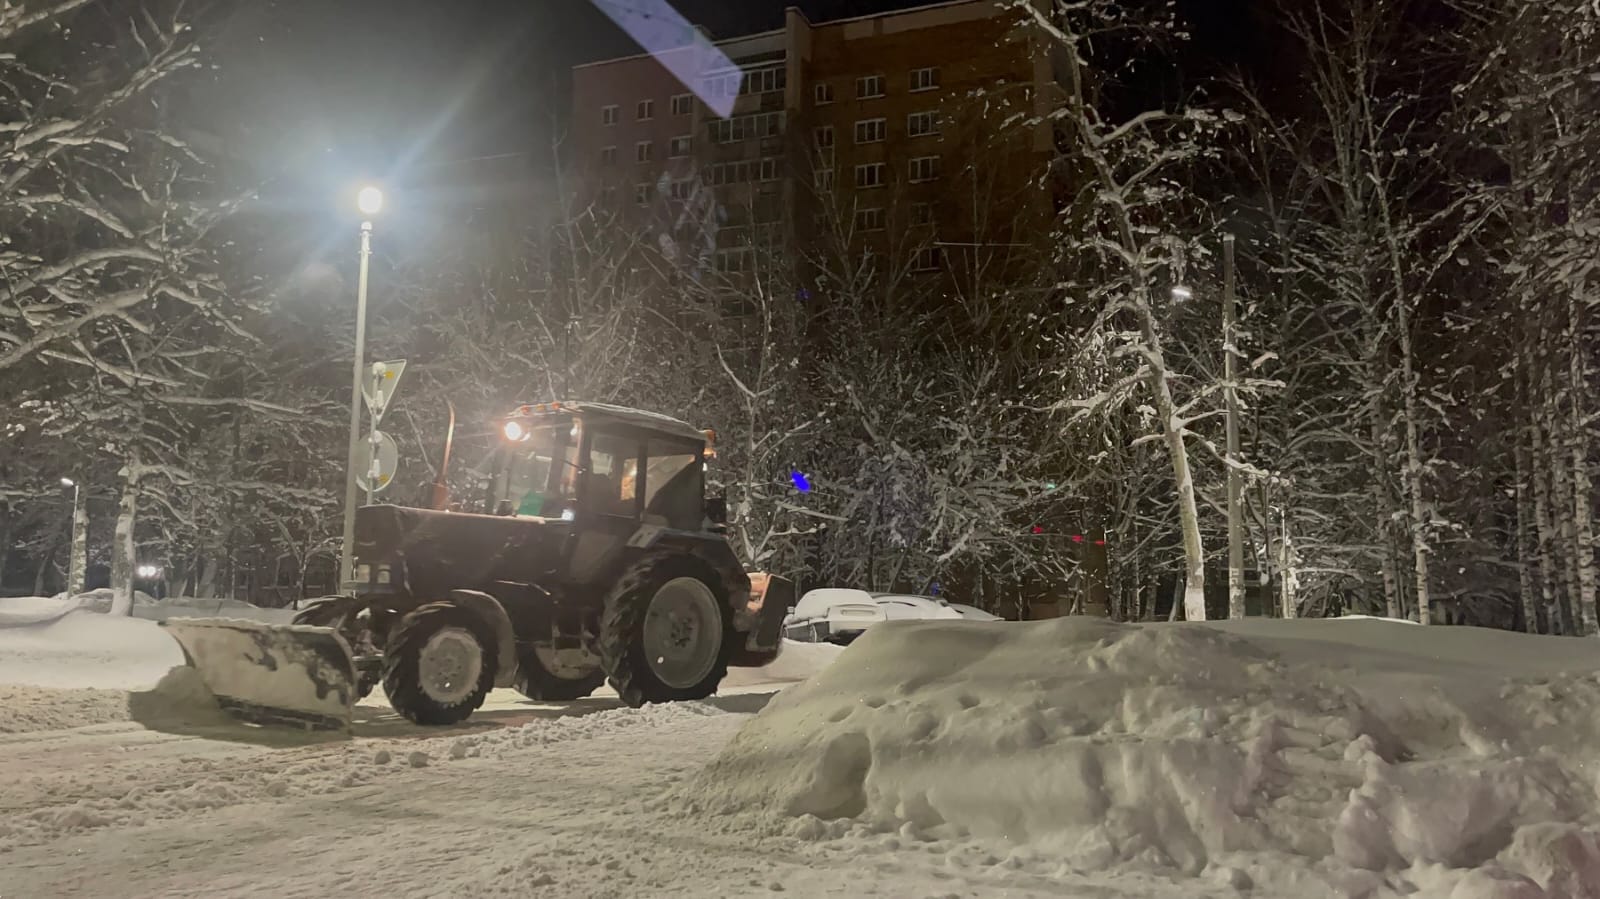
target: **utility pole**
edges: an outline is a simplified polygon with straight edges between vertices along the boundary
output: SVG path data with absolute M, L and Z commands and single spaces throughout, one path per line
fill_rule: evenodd
M 1241 475 L 1239 469 L 1239 443 L 1235 309 L 1234 235 L 1225 233 L 1223 240 L 1223 256 L 1224 274 L 1223 299 L 1224 389 L 1226 408 L 1226 443 L 1229 618 L 1240 619 L 1246 616 L 1245 597 Z

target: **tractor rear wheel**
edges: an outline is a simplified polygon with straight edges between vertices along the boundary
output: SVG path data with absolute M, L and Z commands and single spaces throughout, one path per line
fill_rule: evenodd
M 547 661 L 544 651 L 525 644 L 519 647 L 518 670 L 515 687 L 525 697 L 538 701 L 571 701 L 589 696 L 606 681 L 606 673 L 601 667 L 575 673 L 560 669 Z
M 491 628 L 473 611 L 450 602 L 424 604 L 407 614 L 391 632 L 384 654 L 384 686 L 391 705 L 406 718 L 420 725 L 449 725 L 464 720 L 481 705 L 494 684 L 497 667 L 497 642 Z
M 735 635 L 720 580 L 695 559 L 683 556 L 660 556 L 641 560 L 618 580 L 606 598 L 598 643 L 608 680 L 624 703 L 634 708 L 651 703 L 702 699 L 714 694 L 726 674 Z

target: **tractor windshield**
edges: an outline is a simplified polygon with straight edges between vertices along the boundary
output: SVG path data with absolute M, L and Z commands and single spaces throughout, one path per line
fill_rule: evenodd
M 520 516 L 559 518 L 569 515 L 574 507 L 576 478 L 578 470 L 578 442 L 576 424 L 568 422 L 530 428 L 523 437 L 510 445 L 510 463 L 505 475 L 502 499 L 509 500 L 514 514 Z

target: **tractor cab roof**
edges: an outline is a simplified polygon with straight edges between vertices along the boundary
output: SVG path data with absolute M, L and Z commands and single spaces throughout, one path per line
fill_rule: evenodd
M 548 415 L 578 415 L 590 420 L 614 422 L 705 443 L 708 434 L 684 421 L 658 413 L 609 404 L 580 401 L 565 401 L 561 402 L 519 405 L 509 417 L 532 418 Z

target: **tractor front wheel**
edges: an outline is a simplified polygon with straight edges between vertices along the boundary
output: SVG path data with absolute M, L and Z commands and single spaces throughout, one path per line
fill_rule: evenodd
M 734 636 L 727 605 L 719 580 L 694 560 L 679 555 L 643 559 L 619 579 L 606 598 L 599 643 L 606 675 L 623 702 L 633 708 L 652 703 L 703 699 L 715 693 L 726 673 Z
M 475 612 L 453 603 L 441 602 L 422 605 L 406 615 L 392 631 L 384 654 L 384 686 L 391 705 L 406 718 L 420 725 L 447 725 L 461 722 L 481 706 L 494 683 L 497 667 L 497 645 L 494 633 Z

